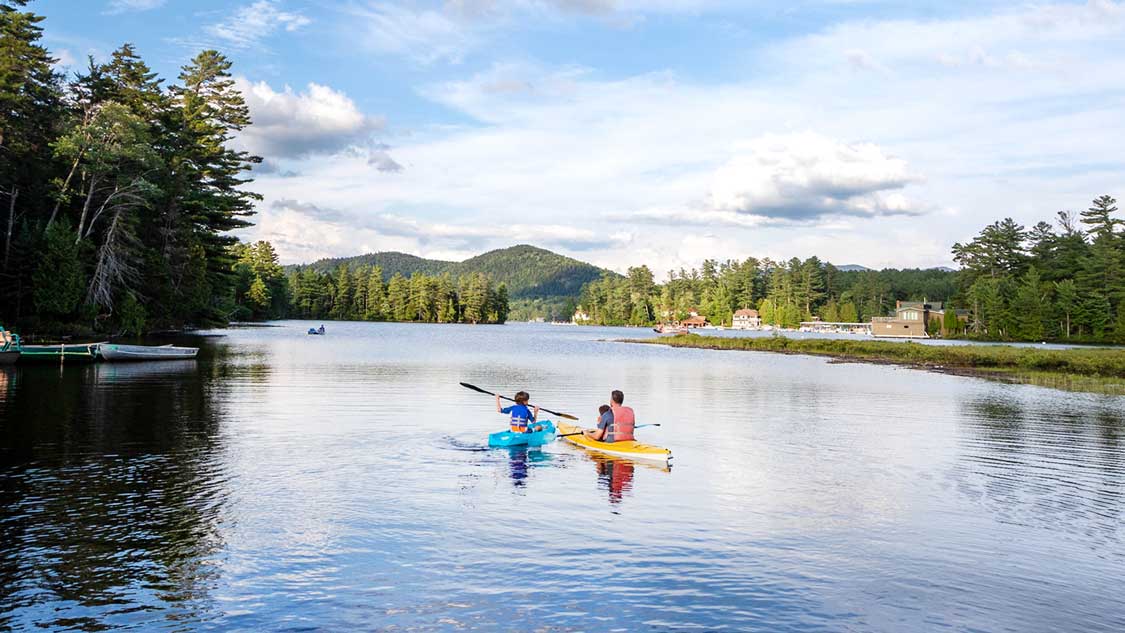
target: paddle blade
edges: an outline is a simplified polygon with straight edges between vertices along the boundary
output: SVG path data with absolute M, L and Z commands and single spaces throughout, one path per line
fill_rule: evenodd
M 478 392 L 490 395 L 497 395 L 492 392 L 483 389 L 474 385 L 463 382 L 458 383 L 464 387 Z
M 554 415 L 556 415 L 561 418 L 562 418 L 574 421 L 578 421 L 579 419 L 578 417 L 568 414 L 562 413 L 558 413 Z

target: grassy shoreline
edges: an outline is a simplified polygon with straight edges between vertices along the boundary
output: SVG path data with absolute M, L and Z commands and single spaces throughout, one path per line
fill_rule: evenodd
M 841 339 L 792 339 L 783 337 L 741 338 L 689 335 L 650 339 L 621 339 L 622 342 L 717 350 L 751 351 L 824 356 L 843 362 L 886 363 L 948 373 L 1039 385 L 1077 391 L 1117 394 L 1125 394 L 1125 349 L 1045 349 L 999 345 L 964 345 L 952 346 L 928 345 L 906 342 L 845 340 Z

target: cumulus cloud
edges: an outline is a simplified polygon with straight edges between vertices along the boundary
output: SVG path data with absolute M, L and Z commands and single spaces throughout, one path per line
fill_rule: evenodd
M 383 126 L 382 119 L 365 115 L 346 94 L 316 83 L 310 83 L 304 91 L 298 92 L 287 86 L 279 92 L 264 82 L 253 83 L 243 78 L 236 78 L 236 87 L 242 92 L 250 111 L 253 124 L 244 130 L 238 140 L 250 151 L 269 158 L 306 156 L 312 154 L 333 152 L 355 144 L 365 144 L 372 133 Z
M 223 20 L 205 27 L 204 32 L 206 36 L 219 42 L 224 46 L 234 49 L 251 49 L 261 47 L 265 39 L 280 31 L 294 32 L 310 24 L 311 20 L 300 13 L 282 10 L 276 0 L 258 0 L 252 4 L 241 6 Z
M 878 216 L 920 213 L 897 191 L 916 179 L 908 171 L 904 160 L 887 155 L 882 149 L 871 143 L 847 144 L 813 133 L 768 135 L 745 144 L 745 149 L 715 172 L 709 200 L 716 209 L 763 217 L 790 220 L 809 220 L 828 215 Z

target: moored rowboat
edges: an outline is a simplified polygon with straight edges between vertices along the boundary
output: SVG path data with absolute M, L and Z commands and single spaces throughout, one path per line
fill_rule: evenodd
M 135 361 L 171 360 L 182 359 L 194 359 L 198 352 L 198 348 L 190 347 L 178 347 L 170 345 L 156 347 L 150 346 L 107 344 L 100 344 L 99 351 L 102 359 L 110 362 Z
M 25 345 L 21 346 L 20 362 L 34 362 L 68 360 L 76 360 L 93 361 L 97 360 L 97 354 L 100 343 L 82 343 L 80 344 Z
M 564 440 L 581 447 L 610 455 L 614 455 L 636 459 L 666 462 L 672 459 L 671 451 L 665 448 L 633 441 L 603 442 L 591 439 L 583 435 L 567 435 L 573 433 L 580 433 L 583 428 L 559 422 L 557 426 L 558 433 Z

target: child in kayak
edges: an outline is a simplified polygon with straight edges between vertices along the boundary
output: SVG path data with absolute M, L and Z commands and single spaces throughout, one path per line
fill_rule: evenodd
M 602 441 L 612 424 L 613 420 L 613 414 L 610 406 L 604 404 L 599 407 L 599 420 L 595 429 L 589 429 L 584 431 L 585 436 L 594 440 Z
M 525 433 L 542 430 L 542 426 L 533 425 L 539 415 L 539 407 L 532 408 L 528 406 L 529 394 L 523 391 L 516 393 L 514 399 L 516 404 L 506 407 L 501 407 L 500 396 L 496 395 L 496 406 L 499 413 L 510 414 L 510 428 L 511 432 Z

